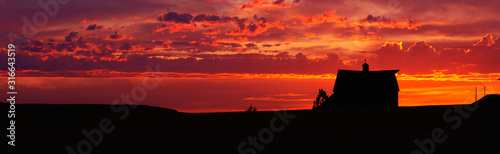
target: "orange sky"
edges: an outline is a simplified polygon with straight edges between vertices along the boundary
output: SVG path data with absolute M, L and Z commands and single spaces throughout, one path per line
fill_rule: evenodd
M 149 66 L 158 66 L 157 75 L 169 81 L 149 95 L 147 104 L 171 108 L 191 112 L 240 111 L 252 104 L 263 110 L 286 107 L 297 109 L 310 108 L 319 87 L 331 92 L 338 69 L 359 70 L 366 58 L 371 70 L 399 69 L 398 78 L 400 89 L 400 106 L 461 104 L 472 95 L 475 86 L 486 86 L 488 93 L 500 93 L 498 85 L 500 76 L 500 38 L 499 1 L 486 0 L 470 1 L 443 0 L 403 1 L 378 1 L 358 0 L 354 1 L 306 0 L 172 0 L 72 1 L 66 4 L 58 4 L 58 10 L 46 18 L 32 18 L 37 11 L 47 11 L 35 1 L 5 1 L 0 2 L 0 17 L 7 22 L 0 29 L 0 63 L 6 63 L 8 43 L 16 44 L 16 68 L 24 100 L 19 103 L 98 103 L 109 104 L 121 89 L 129 89 L 142 77 L 148 75 L 145 68 Z M 187 91 L 199 97 L 188 99 Z
M 231 111 L 242 111 L 252 104 L 262 110 L 269 110 L 286 108 L 291 109 L 310 109 L 319 88 L 323 88 L 331 95 L 335 79 L 330 77 L 318 78 L 305 78 L 301 77 L 293 78 L 288 74 L 285 79 L 278 75 L 262 77 L 247 78 L 242 76 L 229 78 L 208 76 L 200 77 L 164 78 L 163 82 L 155 90 L 148 92 L 147 99 L 138 104 L 158 106 L 176 109 L 185 112 L 208 112 Z M 18 78 L 18 84 L 20 103 L 44 103 L 67 104 L 75 103 L 110 104 L 114 99 L 118 99 L 122 93 L 130 93 L 131 88 L 142 84 L 142 77 L 80 78 L 35 77 L 25 78 Z M 483 86 L 486 86 L 487 93 L 500 93 L 500 82 L 493 80 L 488 80 L 488 74 L 482 81 L 464 81 L 449 77 L 447 81 L 437 81 L 427 78 L 423 80 L 397 78 L 401 90 L 399 94 L 399 106 L 468 104 L 474 101 L 474 88 L 479 87 L 478 94 L 479 98 L 483 96 Z M 500 75 L 491 75 L 491 79 L 500 77 Z

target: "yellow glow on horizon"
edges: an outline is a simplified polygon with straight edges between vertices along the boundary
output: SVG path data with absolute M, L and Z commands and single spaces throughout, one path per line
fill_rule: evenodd
M 273 74 L 269 73 L 199 73 L 188 73 L 166 72 L 156 72 L 153 74 L 157 77 L 168 78 L 191 79 L 267 79 L 328 79 L 336 79 L 336 73 L 322 74 L 306 74 L 284 73 L 277 73 Z M 428 74 L 396 74 L 397 79 L 403 81 L 454 81 L 477 82 L 500 82 L 500 73 L 475 73 L 471 72 L 468 74 L 445 74 L 446 70 L 434 70 L 434 73 Z M 131 78 L 150 76 L 151 72 L 123 72 L 108 70 L 71 71 L 55 71 L 47 72 L 35 70 L 24 70 L 18 72 L 20 75 L 34 73 L 39 75 L 44 74 L 49 76 L 34 77 L 25 75 L 25 78 L 91 78 L 95 77 L 104 78 Z M 65 73 L 66 75 L 73 74 L 77 76 L 67 76 L 68 77 L 60 76 Z M 6 74 L 2 74 L 0 77 L 6 77 Z M 85 76 L 78 76 L 83 74 Z

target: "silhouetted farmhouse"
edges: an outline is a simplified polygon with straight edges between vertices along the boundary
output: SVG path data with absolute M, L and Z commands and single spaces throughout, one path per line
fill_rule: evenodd
M 365 61 L 363 67 L 363 71 L 349 70 L 338 70 L 337 77 L 333 90 L 334 93 L 329 97 L 328 101 L 323 105 L 330 107 L 398 107 L 398 96 L 399 88 L 395 74 L 400 70 L 393 70 L 371 71 L 369 70 L 369 66 Z

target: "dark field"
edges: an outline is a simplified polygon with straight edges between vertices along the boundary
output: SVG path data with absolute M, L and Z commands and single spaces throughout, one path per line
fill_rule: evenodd
M 477 110 L 470 111 L 461 106 L 445 106 L 386 108 L 343 108 L 318 111 L 305 110 L 287 111 L 288 117 L 279 116 L 274 111 L 225 113 L 207 113 L 201 114 L 181 113 L 168 109 L 146 106 L 138 106 L 134 109 L 124 106 L 117 106 L 114 113 L 110 105 L 60 105 L 16 104 L 16 150 L 6 153 L 69 153 L 66 148 L 68 144 L 74 151 L 78 151 L 78 143 L 82 153 L 226 153 L 238 153 L 238 146 L 243 142 L 241 149 L 252 154 L 252 149 L 259 153 L 410 153 L 414 150 L 420 149 L 414 141 L 417 139 L 426 143 L 423 148 L 439 153 L 498 153 L 500 142 L 500 104 L 480 104 Z M 249 145 L 249 136 L 258 140 L 258 147 Z M 7 113 L 8 104 L 1 103 L 0 107 Z M 2 136 L 2 146 L 6 146 L 7 138 Z M 81 132 L 85 129 L 90 135 L 91 140 Z M 5 135 L 8 122 L 4 120 L 3 125 Z M 103 129 L 99 130 L 101 120 L 105 121 Z M 441 133 L 432 131 L 440 127 Z M 124 109 L 129 109 L 129 115 L 125 114 Z M 438 137 L 432 141 L 433 135 Z M 277 112 L 283 115 L 283 110 Z

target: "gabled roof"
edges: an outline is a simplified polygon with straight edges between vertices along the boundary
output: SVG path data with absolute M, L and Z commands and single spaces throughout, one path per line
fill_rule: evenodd
M 334 87 L 333 92 L 350 92 L 369 91 L 378 92 L 395 91 L 399 91 L 397 80 L 395 74 L 400 70 L 394 70 L 372 71 L 365 71 L 343 70 L 338 70 L 337 77 Z

